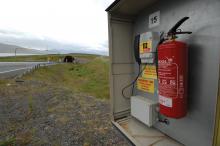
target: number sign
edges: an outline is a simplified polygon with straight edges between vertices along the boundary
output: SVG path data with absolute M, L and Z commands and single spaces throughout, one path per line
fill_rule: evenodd
M 160 11 L 156 11 L 158 12 L 155 12 L 149 15 L 149 28 L 152 28 L 158 26 L 160 23 Z

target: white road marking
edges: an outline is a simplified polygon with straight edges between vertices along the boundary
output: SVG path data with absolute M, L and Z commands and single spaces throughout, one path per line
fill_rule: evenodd
M 24 67 L 26 68 L 22 68 L 10 70 L 1 72 L 0 73 L 1 74 L 7 73 L 15 71 L 27 69 L 31 69 L 33 67 Z

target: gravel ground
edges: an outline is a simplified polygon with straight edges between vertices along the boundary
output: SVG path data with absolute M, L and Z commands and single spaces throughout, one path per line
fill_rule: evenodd
M 50 86 L 45 83 L 38 81 L 27 80 L 23 82 L 17 82 L 13 81 L 1 83 L 0 92 L 0 141 L 2 141 L 0 145 L 16 145 L 21 146 L 25 145 L 30 146 L 88 146 L 92 145 L 96 146 L 109 145 L 114 145 L 123 146 L 128 144 L 121 134 L 113 127 L 110 121 L 110 106 L 108 100 L 100 100 L 87 95 L 73 92 L 63 87 Z

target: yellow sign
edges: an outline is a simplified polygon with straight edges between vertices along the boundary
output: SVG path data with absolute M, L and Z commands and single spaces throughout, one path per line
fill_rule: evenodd
M 139 50 L 140 54 L 148 52 L 151 52 L 152 50 L 152 42 L 153 41 L 149 40 L 145 42 L 141 42 L 139 48 Z
M 140 77 L 139 79 L 138 77 L 137 84 L 137 89 L 138 89 L 145 92 L 154 93 L 154 80 L 152 79 L 147 79 Z
M 142 54 L 144 53 L 143 44 L 142 42 L 139 46 L 139 53 Z
M 150 48 L 151 52 L 152 50 L 152 40 L 148 40 L 147 43 L 147 48 Z
M 142 77 L 147 78 L 153 79 L 157 79 L 157 77 L 156 66 L 154 65 L 146 65 L 146 66 L 142 74 Z

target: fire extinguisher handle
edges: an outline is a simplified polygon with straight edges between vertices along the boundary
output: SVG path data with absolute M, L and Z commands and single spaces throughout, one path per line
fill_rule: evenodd
M 173 35 L 184 34 L 191 34 L 193 32 L 187 31 L 183 31 L 185 32 L 180 31 L 182 32 L 174 32 Z
M 168 34 L 172 34 L 176 32 L 179 27 L 187 20 L 190 18 L 188 17 L 184 17 L 176 23 L 168 32 Z

